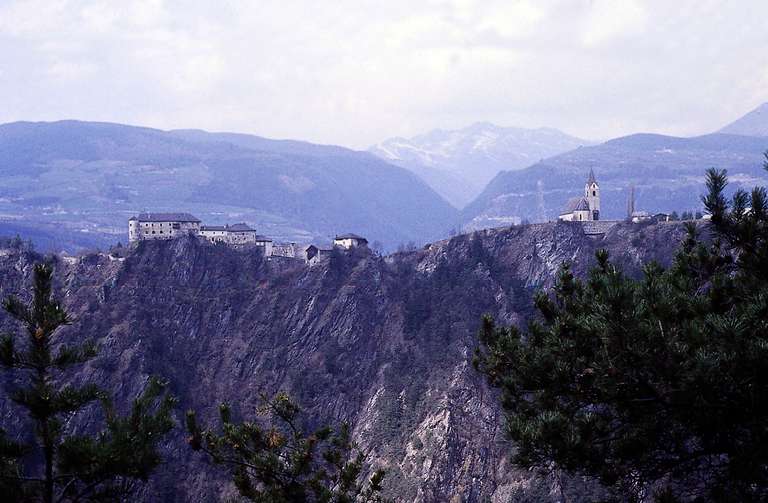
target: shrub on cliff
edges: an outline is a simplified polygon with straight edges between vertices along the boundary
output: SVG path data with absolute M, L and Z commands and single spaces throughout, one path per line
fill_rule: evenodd
M 324 427 L 308 433 L 303 431 L 299 422 L 301 410 L 286 394 L 281 393 L 270 399 L 265 398 L 260 420 L 237 423 L 232 421 L 230 409 L 225 405 L 220 406 L 221 426 L 220 431 L 199 428 L 194 411 L 187 412 L 187 426 L 190 434 L 189 443 L 193 449 L 205 452 L 213 462 L 230 468 L 235 486 L 241 495 L 251 501 L 267 503 L 354 503 L 371 503 L 384 502 L 381 496 L 384 471 L 376 471 L 366 483 L 359 482 L 366 457 L 351 441 L 349 429 L 345 423 L 338 429 Z
M 643 279 L 627 278 L 602 251 L 597 254 L 598 264 L 586 280 L 577 279 L 565 265 L 551 296 L 540 292 L 535 301 L 541 317 L 524 332 L 514 327 L 499 327 L 488 317 L 483 322 L 475 364 L 493 385 L 501 389 L 501 402 L 507 416 L 507 432 L 517 445 L 514 460 L 523 466 L 556 467 L 572 473 L 592 476 L 616 490 L 617 499 L 639 501 L 655 497 L 660 501 L 765 501 L 768 497 L 768 300 L 768 198 L 763 187 L 750 192 L 737 191 L 729 203 L 723 194 L 727 181 L 724 171 L 708 170 L 708 195 L 702 199 L 711 216 L 712 243 L 701 242 L 694 224 L 687 224 L 689 233 L 669 271 L 651 263 L 645 267 Z
M 0 427 L 0 489 L 7 501 L 115 501 L 131 493 L 141 481 L 145 481 L 161 460 L 156 445 L 173 426 L 170 414 L 175 399 L 164 394 L 164 384 L 154 379 L 150 380 L 144 393 L 134 401 L 130 414 L 124 417 L 117 414 L 107 394 L 92 383 L 76 385 L 67 383 L 65 372 L 92 359 L 96 353 L 94 344 L 69 345 L 64 342 L 59 329 L 70 322 L 67 312 L 52 296 L 52 267 L 38 264 L 34 271 L 34 285 L 31 302 L 27 305 L 15 297 L 9 297 L 3 303 L 3 308 L 23 325 L 26 337 L 3 336 L 0 340 L 0 365 L 13 373 L 19 385 L 9 391 L 9 399 L 26 413 L 31 424 L 25 437 L 34 439 L 32 443 L 14 442 Z M 67 432 L 67 423 L 92 403 L 101 400 L 107 425 L 93 434 Z M 98 426 L 88 424 L 87 429 L 96 431 Z M 17 344 L 21 338 L 26 338 L 26 344 Z

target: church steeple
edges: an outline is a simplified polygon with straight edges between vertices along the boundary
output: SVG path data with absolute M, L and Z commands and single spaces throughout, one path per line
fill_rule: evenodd
M 600 191 L 598 182 L 596 181 L 596 177 L 592 168 L 591 167 L 586 185 L 585 186 L 585 197 L 589 205 L 590 213 L 590 220 L 599 220 L 600 216 Z

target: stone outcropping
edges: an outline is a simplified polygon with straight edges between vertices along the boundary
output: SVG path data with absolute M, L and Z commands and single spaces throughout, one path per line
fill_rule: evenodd
M 58 287 L 76 322 L 61 333 L 61 339 L 95 337 L 101 348 L 99 356 L 71 379 L 92 378 L 114 392 L 118 403 L 128 404 L 152 375 L 164 376 L 180 400 L 178 420 L 188 408 L 196 409 L 203 420 L 214 421 L 219 401 L 233 403 L 237 415 L 253 415 L 260 392 L 289 391 L 303 406 L 314 423 L 347 420 L 353 425 L 355 439 L 368 453 L 373 465 L 388 469 L 387 488 L 403 502 L 506 502 L 515 487 L 525 486 L 532 475 L 511 467 L 496 397 L 472 368 L 471 359 L 481 314 L 490 313 L 504 323 L 522 323 L 533 314 L 531 296 L 536 289 L 550 287 L 562 261 L 572 261 L 577 274 L 585 274 L 597 248 L 605 248 L 632 274 L 638 274 L 643 263 L 653 259 L 667 264 L 684 233 L 681 225 L 615 226 L 599 237 L 586 236 L 580 227 L 563 224 L 540 224 L 473 233 L 434 243 L 421 250 L 380 257 L 365 250 L 334 254 L 329 260 L 311 268 L 301 264 L 264 261 L 258 252 L 202 245 L 194 236 L 163 242 L 143 242 L 123 260 L 98 253 L 75 260 L 55 259 Z M 209 464 L 185 445 L 183 427 L 179 427 L 164 447 L 167 460 L 140 497 L 145 501 L 209 501 L 232 492 L 224 471 Z M 0 255 L 0 296 L 28 289 L 35 255 L 11 252 Z M 0 420 L 8 429 L 20 431 L 19 419 L 7 401 L 1 401 Z M 91 411 L 75 418 L 68 427 L 75 428 L 97 412 Z M 0 314 L 0 329 L 15 326 Z M 13 377 L 5 375 L 2 382 L 7 386 Z

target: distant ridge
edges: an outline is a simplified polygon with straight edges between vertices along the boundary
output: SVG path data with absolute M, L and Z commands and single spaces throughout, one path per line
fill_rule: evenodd
M 45 229 L 46 244 L 72 251 L 86 247 L 127 240 L 127 218 L 143 210 L 158 212 L 189 212 L 212 224 L 235 220 L 245 222 L 272 238 L 286 241 L 328 243 L 336 233 L 355 231 L 389 249 L 410 241 L 421 243 L 444 236 L 457 222 L 457 211 L 413 173 L 367 153 L 339 147 L 289 140 L 273 140 L 250 135 L 186 130 L 169 131 L 116 124 L 67 120 L 55 122 L 19 122 L 0 125 L 0 199 L 0 235 L 27 229 Z
M 593 169 L 602 190 L 601 219 L 622 219 L 626 217 L 626 204 L 629 188 L 634 186 L 637 199 L 637 209 L 653 212 L 666 212 L 702 209 L 700 197 L 705 190 L 705 169 L 712 167 L 728 170 L 730 181 L 729 190 L 768 184 L 768 176 L 763 168 L 763 153 L 768 147 L 768 138 L 731 134 L 713 134 L 690 138 L 685 138 L 643 133 L 613 139 L 599 145 L 579 148 L 539 162 L 522 170 L 502 172 L 494 178 L 477 198 L 462 211 L 464 227 L 473 229 L 495 226 L 500 222 L 523 220 L 539 221 L 543 219 L 554 219 L 569 198 L 581 195 L 589 170 Z
M 746 114 L 738 119 L 722 128 L 718 132 L 724 134 L 729 134 L 749 136 L 755 136 L 759 137 L 768 136 L 768 102 L 766 102 Z

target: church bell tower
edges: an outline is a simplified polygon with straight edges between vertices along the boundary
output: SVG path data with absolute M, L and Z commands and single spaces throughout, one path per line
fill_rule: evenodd
M 600 214 L 600 189 L 595 177 L 594 171 L 590 168 L 588 179 L 585 185 L 585 197 L 589 205 L 590 211 L 590 220 L 599 220 Z

